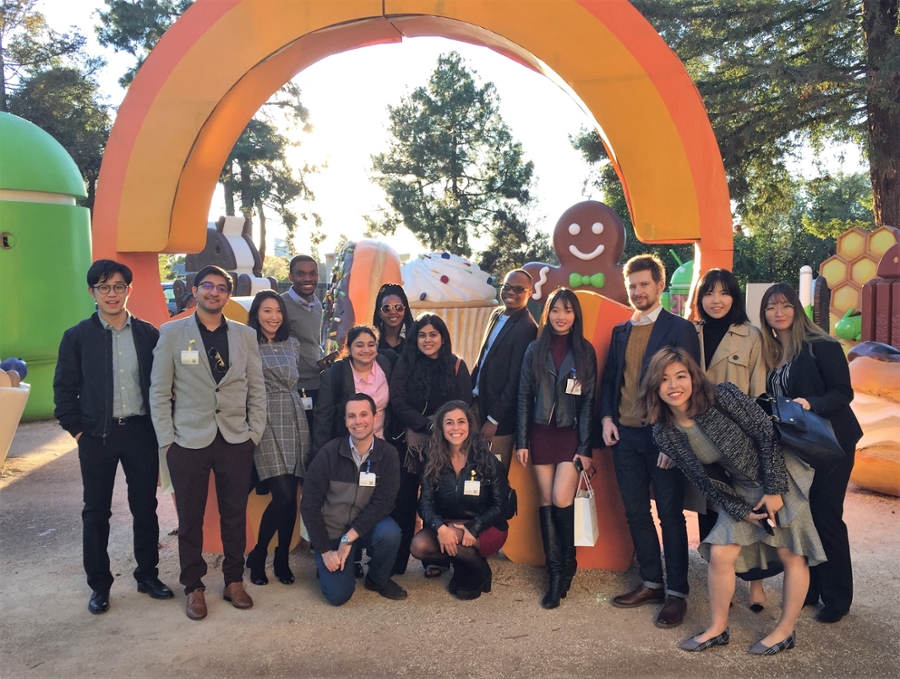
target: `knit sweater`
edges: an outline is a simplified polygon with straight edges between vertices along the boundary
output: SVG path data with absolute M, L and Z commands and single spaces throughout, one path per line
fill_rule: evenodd
M 785 493 L 788 488 L 787 472 L 782 451 L 776 443 L 774 427 L 768 417 L 755 402 L 730 383 L 716 384 L 716 406 L 695 417 L 695 423 L 729 461 L 749 479 L 762 485 L 765 493 L 771 495 Z M 725 482 L 710 478 L 703 464 L 699 461 L 691 448 L 686 435 L 677 429 L 658 423 L 653 426 L 654 439 L 660 450 L 674 460 L 677 466 L 708 500 L 740 521 L 753 508 Z
M 299 377 L 297 384 L 298 389 L 317 390 L 320 386 L 320 369 L 317 362 L 323 356 L 321 344 L 322 308 L 312 309 L 305 305 L 299 304 L 292 299 L 289 293 L 284 293 L 282 297 L 286 306 L 291 336 L 297 339 L 300 344 L 300 354 Z

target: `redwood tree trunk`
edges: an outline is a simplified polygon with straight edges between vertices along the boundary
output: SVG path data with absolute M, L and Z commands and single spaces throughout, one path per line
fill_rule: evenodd
M 868 72 L 867 107 L 868 118 L 870 175 L 874 197 L 874 220 L 877 225 L 900 226 L 900 128 L 900 68 L 896 65 L 900 57 L 900 37 L 896 32 L 898 25 L 898 0 L 863 0 L 863 28 L 866 40 Z
M 261 262 L 264 266 L 266 255 L 266 218 L 263 207 L 262 201 L 257 201 L 257 215 L 259 227 L 259 238 L 258 249 L 260 256 Z

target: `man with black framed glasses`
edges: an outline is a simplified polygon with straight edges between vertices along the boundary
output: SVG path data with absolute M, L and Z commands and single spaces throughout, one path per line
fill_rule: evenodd
M 185 588 L 187 617 L 198 621 L 208 615 L 202 579 L 208 569 L 202 554 L 203 524 L 211 469 L 215 478 L 224 557 L 222 569 L 225 583 L 223 597 L 237 608 L 249 608 L 254 604 L 243 586 L 244 557 L 246 546 L 246 510 L 254 451 L 266 425 L 266 394 L 256 332 L 245 325 L 226 319 L 222 312 L 231 295 L 232 281 L 227 272 L 216 266 L 207 266 L 195 275 L 193 290 L 198 307 L 192 316 L 164 324 L 155 352 L 150 392 L 151 412 L 160 446 L 166 448 L 166 459 L 175 493 L 179 524 L 180 581 Z
M 134 571 L 138 591 L 157 599 L 172 598 L 173 592 L 158 579 L 158 545 L 159 531 L 156 493 L 158 473 L 157 439 L 150 420 L 149 391 L 153 353 L 159 334 L 154 326 L 133 316 L 126 310 L 133 274 L 127 266 L 111 260 L 97 260 L 87 272 L 88 291 L 97 304 L 97 313 L 67 331 L 62 338 L 54 381 L 55 414 L 60 424 L 77 442 L 83 485 L 83 563 L 92 592 L 88 607 L 91 613 L 100 614 L 109 609 L 109 595 L 113 580 L 108 550 L 112 496 L 118 464 L 122 464 L 128 488 L 128 500 L 133 519 L 134 551 L 137 566 Z
M 513 270 L 507 274 L 501 287 L 501 299 L 504 305 L 493 312 L 484 335 L 477 363 L 472 371 L 472 380 L 475 409 L 478 416 L 482 434 L 508 471 L 512 458 L 517 412 L 518 388 L 522 362 L 527 345 L 537 337 L 537 326 L 526 305 L 533 290 L 533 280 L 530 274 L 523 270 Z

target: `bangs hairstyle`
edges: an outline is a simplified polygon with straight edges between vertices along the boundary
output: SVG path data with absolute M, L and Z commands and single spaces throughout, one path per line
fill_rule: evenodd
M 377 344 L 378 338 L 375 331 L 372 327 L 365 325 L 357 325 L 352 327 L 348 333 L 341 351 L 339 358 L 346 358 L 350 356 L 350 347 L 355 340 L 362 334 L 369 334 L 376 343 Z
M 698 282 L 696 293 L 693 298 L 691 312 L 691 319 L 695 321 L 708 321 L 712 319 L 702 306 L 702 301 L 705 296 L 711 293 L 719 286 L 732 300 L 732 306 L 725 319 L 731 325 L 742 325 L 750 322 L 746 309 L 745 303 L 738 280 L 730 270 L 714 268 L 707 271 Z
M 131 285 L 133 278 L 132 270 L 127 266 L 113 260 L 109 260 L 101 259 L 94 262 L 89 269 L 86 276 L 88 286 L 92 288 L 107 281 L 117 273 L 121 274 L 126 285 Z
M 461 400 L 451 400 L 439 408 L 434 414 L 432 424 L 432 431 L 426 446 L 426 462 L 423 472 L 423 480 L 427 483 L 436 483 L 443 468 L 451 465 L 451 450 L 443 432 L 443 420 L 451 411 L 460 410 L 465 413 L 469 427 L 469 433 L 467 439 L 463 442 L 461 449 L 467 456 L 468 461 L 475 465 L 476 473 L 483 477 L 489 477 L 492 468 L 487 458 L 492 454 L 478 427 L 467 404 Z
M 715 385 L 705 376 L 691 356 L 683 348 L 673 347 L 663 347 L 651 359 L 640 384 L 639 393 L 639 401 L 643 411 L 642 415 L 645 422 L 652 424 L 660 423 L 667 427 L 674 426 L 674 415 L 671 408 L 659 397 L 659 391 L 665 370 L 675 363 L 682 363 L 690 375 L 692 392 L 688 403 L 687 414 L 691 419 L 715 406 Z
M 623 267 L 623 276 L 627 280 L 628 276 L 639 271 L 650 271 L 653 280 L 656 284 L 666 280 L 666 273 L 665 266 L 660 258 L 653 254 L 642 254 L 633 257 L 627 261 Z
M 373 317 L 373 325 L 377 330 L 380 336 L 384 331 L 384 322 L 380 314 L 380 309 L 384 302 L 385 297 L 393 295 L 399 297 L 405 308 L 404 316 L 400 328 L 400 333 L 401 337 L 409 337 L 410 330 L 415 322 L 411 313 L 407 296 L 402 286 L 396 283 L 385 283 L 380 287 L 376 296 L 375 307 Z
M 763 356 L 769 369 L 794 360 L 806 345 L 811 353 L 814 357 L 812 342 L 818 340 L 836 341 L 812 322 L 805 313 L 797 293 L 789 284 L 781 282 L 768 287 L 761 300 L 759 316 L 762 333 Z M 765 309 L 770 303 L 785 303 L 792 304 L 794 311 L 793 322 L 790 331 L 790 339 L 786 348 L 782 346 L 773 329 L 766 320 Z
M 568 288 L 560 287 L 553 291 L 548 298 L 541 315 L 538 332 L 538 346 L 533 355 L 532 371 L 534 386 L 543 383 L 549 384 L 549 374 L 545 367 L 550 350 L 553 333 L 548 324 L 549 311 L 561 299 L 565 305 L 571 307 L 575 317 L 573 325 L 568 335 L 568 348 L 573 352 L 576 374 L 580 378 L 586 373 L 590 358 L 590 344 L 583 338 L 583 314 L 577 295 Z
M 255 295 L 248 314 L 248 326 L 256 330 L 258 343 L 263 344 L 269 341 L 261 330 L 258 314 L 262 304 L 266 299 L 272 299 L 276 300 L 280 309 L 282 317 L 282 323 L 276 331 L 273 341 L 278 342 L 284 342 L 289 338 L 290 334 L 287 312 L 284 300 L 274 290 L 262 290 Z

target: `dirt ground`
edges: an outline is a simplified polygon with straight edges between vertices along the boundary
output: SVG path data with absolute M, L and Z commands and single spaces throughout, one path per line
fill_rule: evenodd
M 206 581 L 209 618 L 196 623 L 184 616 L 184 596 L 178 584 L 176 517 L 171 498 L 160 497 L 161 550 L 160 577 L 176 591 L 175 600 L 157 601 L 136 592 L 132 575 L 131 529 L 121 469 L 114 499 L 110 552 L 116 578 L 109 612 L 98 616 L 87 613 L 89 592 L 81 566 L 81 488 L 78 462 L 72 439 L 52 422 L 21 425 L 0 483 L 0 678 L 282 677 L 801 677 L 897 677 L 900 673 L 900 576 L 897 568 L 900 557 L 900 500 L 852 488 L 845 504 L 854 557 L 856 599 L 850 614 L 835 626 L 815 622 L 812 609 L 805 607 L 797 626 L 798 647 L 774 657 L 753 657 L 745 651 L 771 629 L 777 616 L 781 577 L 766 581 L 767 607 L 758 616 L 747 609 L 747 587 L 739 582 L 730 621 L 731 644 L 694 655 L 677 650 L 677 644 L 703 629 L 708 615 L 705 562 L 692 549 L 689 611 L 683 627 L 663 631 L 652 626 L 655 607 L 619 611 L 608 600 L 637 583 L 636 568 L 624 574 L 596 571 L 579 571 L 569 595 L 560 608 L 546 612 L 537 604 L 545 580 L 541 569 L 494 558 L 494 591 L 473 602 L 458 601 L 445 592 L 446 580 L 424 580 L 418 561 L 398 581 L 410 592 L 407 601 L 391 602 L 359 586 L 351 602 L 338 609 L 326 604 L 319 591 L 309 550 L 298 548 L 290 555 L 297 582 L 287 587 L 273 579 L 264 588 L 247 584 L 256 606 L 241 612 L 221 599 L 222 580 L 217 555 L 207 555 L 211 567 Z M 693 541 L 696 545 L 696 522 L 689 518 Z

